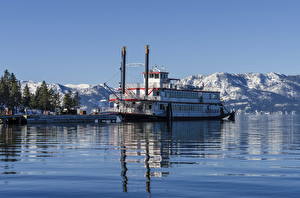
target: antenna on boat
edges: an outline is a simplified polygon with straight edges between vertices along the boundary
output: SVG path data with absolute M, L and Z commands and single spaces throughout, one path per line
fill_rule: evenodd
M 146 45 L 145 48 L 145 96 L 148 96 L 148 92 L 149 76 L 149 50 L 150 52 L 149 47 L 149 45 Z
M 126 70 L 126 46 L 124 46 L 122 47 L 121 56 L 121 69 L 120 67 L 121 71 L 121 93 L 124 94 L 125 94 L 125 86 Z

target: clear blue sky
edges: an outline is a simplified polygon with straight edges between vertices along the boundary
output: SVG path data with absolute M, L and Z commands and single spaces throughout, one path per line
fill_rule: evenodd
M 288 74 L 300 74 L 300 1 L 284 0 L 280 1 L 272 0 L 238 0 L 234 1 L 228 0 L 185 0 L 146 0 L 110 0 L 106 1 L 96 0 L 51 0 L 47 1 L 35 0 L 0 0 L 0 66 L 1 72 L 6 68 L 15 73 L 19 79 L 29 80 L 65 83 L 101 83 L 105 81 L 118 71 L 120 60 L 120 48 L 125 44 L 128 48 L 128 62 L 144 62 L 144 45 L 148 43 L 151 47 L 151 64 L 165 65 L 174 77 L 183 77 L 194 74 L 207 74 L 215 72 L 232 72 L 236 73 L 253 72 L 276 72 Z

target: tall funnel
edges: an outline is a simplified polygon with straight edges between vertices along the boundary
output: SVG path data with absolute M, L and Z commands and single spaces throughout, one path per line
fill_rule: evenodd
M 126 71 L 126 47 L 124 47 L 126 46 L 122 47 L 121 56 L 121 90 L 122 94 L 125 94 L 125 87 Z
M 146 45 L 145 48 L 145 96 L 148 96 L 148 92 L 149 80 L 149 45 Z

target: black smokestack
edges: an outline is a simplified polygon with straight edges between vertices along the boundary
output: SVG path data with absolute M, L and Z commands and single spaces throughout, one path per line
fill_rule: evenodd
M 121 64 L 121 90 L 122 94 L 125 94 L 125 86 L 126 70 L 126 47 L 124 47 L 126 46 L 122 47 L 121 56 L 122 61 Z
M 145 48 L 145 96 L 149 95 L 148 94 L 148 92 L 149 78 L 148 80 L 149 76 L 149 45 L 146 45 Z

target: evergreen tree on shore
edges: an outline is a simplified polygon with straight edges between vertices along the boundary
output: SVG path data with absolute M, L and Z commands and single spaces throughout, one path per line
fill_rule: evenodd
M 32 94 L 30 92 L 28 85 L 26 84 L 23 90 L 23 94 L 22 103 L 23 107 L 28 108 L 32 107 L 31 106 L 30 102 L 31 103 Z
M 0 80 L 0 105 L 2 110 L 5 108 L 7 108 L 13 112 L 14 113 L 18 107 L 20 107 L 22 100 L 21 102 L 22 97 L 21 90 L 21 85 L 19 81 L 18 81 L 16 77 L 13 73 L 9 73 L 8 70 L 5 70 L 3 75 Z
M 22 96 L 21 91 L 21 87 L 20 83 L 16 78 L 14 74 L 15 73 L 11 73 L 9 80 L 9 87 L 10 91 L 8 105 L 9 109 L 11 109 L 14 113 L 16 110 L 16 108 L 20 106 L 22 101 L 21 102 Z
M 47 84 L 44 80 L 41 85 L 36 89 L 35 93 L 31 93 L 28 85 L 26 84 L 22 93 L 21 88 L 21 84 L 14 74 L 10 72 L 6 69 L 0 79 L 0 112 L 7 108 L 13 112 L 13 113 L 21 109 L 27 108 L 43 110 L 54 111 L 61 108 L 63 103 L 63 108 L 71 109 L 80 106 L 80 98 L 77 92 L 74 94 L 70 93 L 66 93 L 62 102 L 60 94 L 51 88 L 49 88 Z
M 50 100 L 51 110 L 54 111 L 57 109 L 60 109 L 61 108 L 61 104 L 60 95 L 57 91 L 56 93 L 53 89 L 50 89 L 49 92 L 50 96 Z
M 0 82 L 0 102 L 1 110 L 4 110 L 4 108 L 7 104 L 9 96 L 9 89 L 8 84 L 5 80 L 4 77 L 1 77 Z
M 65 94 L 63 100 L 63 107 L 69 110 L 74 107 L 72 97 L 70 92 L 69 92 Z
M 38 89 L 39 89 L 38 102 L 38 108 L 42 110 L 51 110 L 50 101 L 50 95 L 48 87 L 45 81 L 43 81 L 41 85 Z
M 74 95 L 73 99 L 73 103 L 74 107 L 79 107 L 80 105 L 80 97 L 78 92 L 77 91 Z
M 55 109 L 60 108 L 61 104 L 60 97 L 59 93 L 56 93 L 53 89 L 49 88 L 48 87 L 45 81 L 43 81 L 41 85 L 37 88 L 34 96 L 30 103 L 32 107 L 37 109 L 44 110 L 54 111 Z
M 80 99 L 79 94 L 77 91 L 75 94 L 71 94 L 69 91 L 68 93 L 66 93 L 63 99 L 63 107 L 69 110 L 72 109 L 76 108 L 80 106 Z

